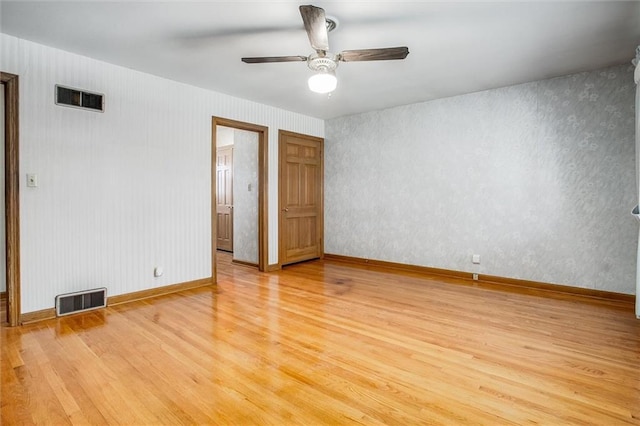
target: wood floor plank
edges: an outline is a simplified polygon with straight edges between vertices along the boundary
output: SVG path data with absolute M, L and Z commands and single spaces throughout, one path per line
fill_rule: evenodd
M 147 425 L 234 424 L 248 425 L 329 424 L 487 424 L 640 425 L 640 322 L 633 317 L 633 305 L 493 284 L 478 284 L 453 278 L 329 261 L 316 261 L 288 266 L 281 271 L 263 274 L 255 268 L 231 263 L 230 255 L 219 254 L 218 284 L 15 328 L 2 328 L 0 410 L 2 424 L 20 425 L 107 424 Z

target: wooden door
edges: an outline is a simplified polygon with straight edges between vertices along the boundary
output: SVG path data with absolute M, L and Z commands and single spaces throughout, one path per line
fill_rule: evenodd
M 284 131 L 279 132 L 279 193 L 280 209 L 279 232 L 279 264 L 284 265 L 322 257 L 324 253 L 323 242 L 323 139 Z
M 233 252 L 233 150 L 232 146 L 224 146 L 217 149 L 217 157 L 216 166 L 217 172 L 216 181 L 217 185 L 216 189 L 217 211 L 217 249 Z

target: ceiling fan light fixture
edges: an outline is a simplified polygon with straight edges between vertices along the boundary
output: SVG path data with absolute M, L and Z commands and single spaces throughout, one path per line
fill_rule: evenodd
M 326 70 L 324 71 L 320 70 L 319 72 L 311 76 L 308 80 L 308 85 L 310 90 L 317 93 L 324 94 L 329 93 L 335 90 L 337 86 L 337 79 L 334 71 L 330 70 Z
M 311 5 L 300 5 L 299 9 L 310 44 L 315 52 L 308 56 L 299 55 L 295 56 L 259 57 L 243 57 L 242 62 L 249 63 L 296 62 L 306 61 L 308 66 L 314 73 L 308 80 L 308 85 L 311 91 L 323 94 L 330 93 L 336 89 L 337 81 L 335 70 L 340 62 L 375 61 L 405 59 L 409 52 L 407 46 L 382 48 L 347 50 L 334 54 L 329 51 L 328 33 L 337 28 L 339 24 L 337 19 L 326 16 L 324 9 Z

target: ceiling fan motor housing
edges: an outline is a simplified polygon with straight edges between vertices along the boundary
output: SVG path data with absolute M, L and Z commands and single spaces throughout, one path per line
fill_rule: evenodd
M 316 53 L 308 57 L 308 67 L 312 70 L 322 72 L 330 72 L 335 70 L 338 66 L 338 62 L 334 55 L 324 56 L 320 56 Z

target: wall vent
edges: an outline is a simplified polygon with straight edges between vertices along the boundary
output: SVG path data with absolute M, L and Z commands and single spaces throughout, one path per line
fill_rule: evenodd
M 106 307 L 107 298 L 106 295 L 106 288 L 100 288 L 91 290 L 69 293 L 56 296 L 55 300 L 57 316 L 61 316 L 79 312 L 91 310 Z
M 104 95 L 96 93 L 88 92 L 83 90 L 71 88 L 59 85 L 56 85 L 56 96 L 55 104 L 60 105 L 84 109 L 95 111 L 104 112 Z

